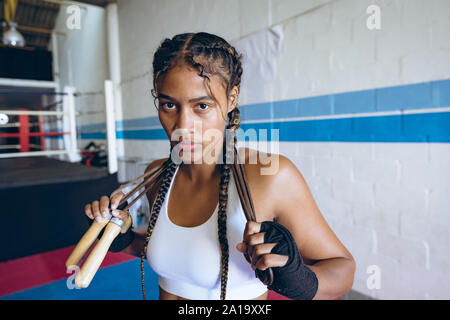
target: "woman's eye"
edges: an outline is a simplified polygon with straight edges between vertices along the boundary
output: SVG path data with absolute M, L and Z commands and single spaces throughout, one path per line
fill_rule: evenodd
M 203 111 L 207 110 L 209 107 L 209 105 L 205 104 L 200 104 L 198 105 L 200 110 Z
M 160 104 L 160 106 L 164 107 L 166 109 L 172 110 L 175 105 L 173 103 L 168 102 Z

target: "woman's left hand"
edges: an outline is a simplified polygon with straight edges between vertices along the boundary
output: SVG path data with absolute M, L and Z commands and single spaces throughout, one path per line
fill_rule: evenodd
M 263 271 L 271 267 L 281 267 L 285 266 L 289 258 L 287 255 L 272 254 L 271 251 L 278 243 L 265 243 L 264 238 L 265 232 L 260 232 L 261 227 L 261 223 L 252 221 L 247 221 L 243 236 L 243 242 L 238 243 L 236 246 L 237 250 L 243 253 L 247 253 L 251 260 L 251 266 L 253 270 L 259 269 Z

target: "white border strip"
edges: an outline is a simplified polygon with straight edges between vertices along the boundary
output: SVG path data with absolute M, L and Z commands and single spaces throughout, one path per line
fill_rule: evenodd
M 3 158 L 13 158 L 22 157 L 41 156 L 54 155 L 65 154 L 69 152 L 68 150 L 50 150 L 48 151 L 41 151 L 25 152 L 5 153 L 1 153 L 0 155 L 0 159 Z M 76 151 L 80 152 L 80 149 Z
M 19 145 L 0 145 L 0 150 L 11 149 L 20 149 L 21 146 Z
M 34 111 L 28 110 L 24 111 L 16 110 L 0 110 L 0 112 L 5 114 L 12 115 L 42 115 L 46 116 L 63 115 L 70 115 L 70 113 L 69 112 L 55 111 Z
M 21 87 L 45 88 L 48 88 L 57 89 L 57 83 L 54 81 L 50 81 L 28 80 L 16 79 L 4 78 L 0 78 L 0 85 L 8 86 Z
M 128 131 L 143 130 L 147 130 L 160 129 L 164 128 L 160 125 L 159 126 L 155 126 L 141 127 L 125 128 L 127 129 L 121 128 L 123 129 L 118 129 L 118 131 Z
M 383 112 L 359 113 L 355 113 L 335 115 L 317 116 L 284 118 L 270 119 L 248 120 L 240 122 L 243 124 L 255 123 L 278 122 L 306 121 L 311 120 L 333 119 L 346 118 L 368 117 L 381 116 L 393 115 L 410 114 L 433 113 L 443 112 L 450 111 L 450 107 L 444 107 L 440 108 L 427 108 L 423 109 L 401 110 L 389 111 Z

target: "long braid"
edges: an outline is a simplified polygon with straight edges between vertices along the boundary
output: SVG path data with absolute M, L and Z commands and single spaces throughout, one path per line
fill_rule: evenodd
M 230 167 L 227 163 L 222 166 L 221 180 L 220 178 L 219 201 L 218 224 L 218 237 L 220 245 L 221 253 L 221 290 L 220 299 L 225 300 L 226 293 L 226 289 L 228 277 L 228 270 L 229 250 L 228 246 L 226 222 L 227 222 L 227 216 L 226 212 L 228 199 L 228 187 L 230 176 Z
M 170 156 L 167 161 L 168 166 L 165 170 L 163 179 L 160 186 L 159 191 L 154 204 L 152 208 L 152 212 L 149 223 L 146 233 L 144 245 L 143 249 L 141 253 L 141 259 L 140 263 L 141 269 L 141 280 L 143 299 L 146 300 L 145 288 L 144 271 L 144 261 L 146 257 L 147 247 L 158 217 L 160 212 L 161 207 L 164 201 L 169 187 L 175 171 L 178 165 L 171 161 Z
M 218 222 L 218 234 L 221 251 L 221 292 L 220 299 L 225 301 L 226 293 L 226 289 L 228 277 L 228 264 L 229 258 L 228 241 L 226 235 L 226 225 L 227 217 L 226 212 L 228 200 L 228 186 L 230 178 L 231 168 L 233 164 L 234 149 L 237 141 L 235 131 L 240 127 L 240 113 L 237 107 L 228 114 L 228 116 L 230 121 L 227 127 L 227 135 L 230 134 L 232 139 L 228 136 L 224 144 L 224 163 L 222 167 L 222 173 L 220 182 Z

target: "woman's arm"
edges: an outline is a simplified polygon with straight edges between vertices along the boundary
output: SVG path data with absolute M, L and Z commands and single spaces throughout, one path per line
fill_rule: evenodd
M 274 189 L 276 202 L 273 208 L 276 215 L 276 221 L 290 230 L 302 256 L 315 261 L 309 268 L 317 275 L 319 285 L 318 290 L 314 299 L 334 299 L 348 292 L 352 288 L 356 264 L 354 258 L 339 240 L 329 226 L 317 206 L 303 176 L 292 162 L 284 156 L 280 156 L 280 171 L 274 178 L 274 185 L 279 187 Z
M 336 258 L 330 258 L 321 260 L 313 265 L 308 266 L 317 276 L 319 285 L 318 290 L 313 300 L 322 299 L 335 299 L 345 294 L 351 290 L 353 282 L 355 266 L 356 266 L 354 259 L 346 257 L 338 257 Z
M 335 235 L 328 225 L 317 206 L 303 176 L 292 162 L 285 157 L 280 155 L 279 162 L 279 171 L 274 175 L 266 178 L 271 180 L 267 185 L 273 200 L 273 211 L 275 215 L 275 221 L 288 229 L 295 240 L 300 254 L 308 264 L 309 268 L 314 272 L 318 280 L 318 289 L 313 299 L 334 299 L 348 292 L 352 288 L 356 264 L 352 256 Z M 261 223 L 249 222 L 244 235 L 244 240 L 248 241 L 249 245 L 239 244 L 238 249 L 243 252 L 249 249 L 249 255 L 254 255 L 251 267 L 264 270 L 270 267 L 283 267 L 288 260 L 287 256 L 268 253 L 276 244 L 264 244 L 264 235 L 259 231 Z

